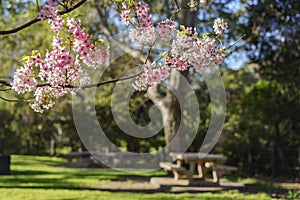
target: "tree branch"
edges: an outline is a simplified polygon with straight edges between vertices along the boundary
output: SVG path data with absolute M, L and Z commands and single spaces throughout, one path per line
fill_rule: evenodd
M 5 89 L 0 89 L 1 93 L 2 92 L 10 91 L 11 89 L 12 88 L 7 88 Z
M 20 98 L 21 99 L 8 99 L 1 96 L 0 95 L 0 99 L 8 102 L 19 102 L 24 101 L 22 102 L 27 102 L 31 99 L 34 99 L 34 97 L 32 97 L 24 99 Z
M 9 82 L 2 80 L 0 80 L 0 84 L 10 87 L 12 87 L 12 86 Z
M 94 84 L 87 85 L 81 88 L 84 89 L 95 87 L 99 87 L 106 84 L 119 82 L 120 81 L 128 80 L 138 76 L 141 74 L 142 74 L 143 71 L 141 71 L 137 73 L 126 77 L 114 79 L 106 81 L 101 82 Z
M 99 87 L 106 84 L 119 82 L 120 81 L 128 80 L 136 77 L 143 73 L 143 71 L 139 71 L 138 73 L 130 75 L 125 77 L 113 79 L 105 81 L 92 84 L 86 85 L 80 88 L 85 89 L 86 89 L 94 87 Z M 43 84 L 39 84 L 35 87 L 45 87 L 47 86 L 52 87 L 50 83 L 41 83 Z M 66 88 L 78 88 L 80 87 L 69 85 L 59 85 L 59 87 Z M 3 85 L 7 86 L 12 87 L 12 85 L 6 81 L 2 80 L 0 80 L 0 83 Z M 3 97 L 1 99 L 5 100 L 3 98 Z M 8 88 L 7 90 L 9 90 Z
M 86 89 L 95 87 L 99 87 L 106 84 L 119 82 L 120 81 L 128 80 L 136 77 L 143 73 L 143 71 L 139 71 L 138 73 L 130 75 L 125 77 L 113 79 L 105 81 L 92 84 L 84 85 L 86 86 L 81 87 L 81 89 Z M 58 87 L 65 88 L 79 88 L 78 86 L 68 85 L 58 85 Z M 43 84 L 39 84 L 35 87 L 45 87 L 47 86 L 52 87 L 50 83 L 41 83 Z
M 173 1 L 179 10 L 180 8 L 181 10 L 181 8 L 178 3 L 177 0 L 173 0 Z
M 17 32 L 29 27 L 30 26 L 40 21 L 42 21 L 36 17 L 37 18 L 33 19 L 30 21 L 16 28 L 8 30 L 0 30 L 0 35 L 5 35 L 10 34 L 17 33 Z M 74 6 L 63 11 L 60 11 L 59 14 L 62 15 L 70 12 L 74 10 L 84 4 L 87 0 L 81 0 L 81 1 L 74 5 Z
M 14 102 L 20 102 L 20 100 L 14 99 L 7 99 L 3 97 L 0 96 L 0 99 L 4 101 L 11 102 L 11 103 Z
M 164 98 L 165 97 L 161 95 L 159 91 L 159 86 L 158 84 L 154 84 L 154 85 L 148 88 L 146 96 L 150 99 L 156 104 L 160 104 L 163 100 Z

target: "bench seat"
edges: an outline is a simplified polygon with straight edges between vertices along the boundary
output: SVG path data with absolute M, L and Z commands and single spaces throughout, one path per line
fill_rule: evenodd
M 187 171 L 189 171 L 184 167 L 174 164 L 170 162 L 161 162 L 160 161 L 159 166 L 162 168 L 166 171 L 171 171 L 174 175 L 174 179 L 177 180 L 183 175 L 187 175 Z
M 237 171 L 238 168 L 234 166 L 227 165 L 221 164 L 216 164 L 215 168 L 220 171 Z M 214 167 L 214 164 L 211 162 L 206 162 L 205 165 L 206 168 L 210 168 L 209 169 Z
M 225 171 L 236 171 L 239 169 L 235 166 L 221 164 L 217 164 L 216 167 L 218 170 Z
M 213 178 L 214 182 L 219 182 L 220 177 L 221 177 L 226 173 L 233 171 L 237 171 L 238 168 L 234 166 L 227 165 L 221 164 L 215 164 L 212 162 L 207 162 L 203 165 L 208 169 L 211 169 L 212 170 Z

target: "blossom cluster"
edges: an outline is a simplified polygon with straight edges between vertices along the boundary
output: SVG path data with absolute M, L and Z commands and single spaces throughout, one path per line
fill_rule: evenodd
M 163 81 L 169 76 L 169 68 L 165 66 L 162 66 L 158 64 L 155 62 L 154 62 L 150 65 L 144 64 L 142 70 L 143 70 L 141 75 L 139 76 L 138 76 L 133 85 L 136 90 L 141 91 L 146 90 L 147 88 L 152 86 L 153 84 L 162 82 Z
M 121 20 L 127 25 L 129 25 L 131 21 L 133 25 L 135 22 L 139 25 L 134 28 L 130 30 L 129 35 L 132 41 L 138 43 L 142 49 L 144 45 L 149 44 L 147 45 L 152 45 L 155 41 L 156 35 L 153 21 L 151 15 L 149 15 L 149 7 L 146 3 L 139 2 L 135 4 L 134 12 L 131 12 L 126 3 L 124 2 L 122 5 Z
M 65 20 L 58 14 L 56 1 L 51 0 L 49 5 L 45 5 L 44 9 L 39 13 L 38 18 L 42 20 L 48 19 L 52 30 L 56 35 L 52 41 L 52 50 L 47 49 L 44 56 L 40 53 L 36 51 L 29 57 L 23 67 L 17 70 L 14 75 L 14 80 L 12 87 L 17 93 L 22 94 L 28 92 L 33 92 L 35 98 L 31 106 L 36 112 L 41 112 L 54 106 L 56 99 L 70 93 L 74 93 L 74 89 L 78 89 L 87 84 L 90 83 L 90 77 L 84 70 L 83 65 L 95 68 L 107 60 L 109 56 L 108 49 L 104 50 L 98 50 L 95 45 L 91 43 L 91 36 L 81 27 L 81 23 L 79 19 L 69 18 Z M 65 42 L 59 34 L 64 30 L 69 36 Z
M 67 26 L 68 32 L 72 34 L 74 38 L 73 45 L 73 50 L 81 55 L 80 56 L 80 57 L 84 64 L 85 64 L 89 67 L 91 67 L 96 68 L 98 63 L 102 63 L 106 61 L 109 57 L 108 50 L 106 51 L 97 50 L 94 44 L 91 44 L 90 39 L 91 39 L 91 35 L 87 34 L 84 29 L 81 29 L 81 23 L 80 19 L 69 18 L 67 21 Z
M 170 41 L 172 38 L 173 40 L 175 29 L 176 31 L 175 26 L 175 25 L 174 21 L 170 20 L 171 19 L 167 19 L 162 21 L 158 24 L 157 29 L 160 36 L 163 40 Z
M 205 35 L 201 37 L 198 36 L 196 29 L 195 28 L 192 32 L 192 28 L 187 28 L 185 33 L 178 31 L 177 34 L 172 43 L 171 46 L 170 54 L 165 58 L 165 62 L 170 65 L 176 67 L 179 71 L 184 71 L 188 69 L 188 67 L 194 67 L 196 71 L 201 72 L 206 68 L 214 65 L 218 65 L 222 63 L 224 57 L 223 50 L 224 49 L 217 47 L 215 39 L 209 37 Z
M 56 1 L 52 0 L 50 2 L 49 0 L 49 5 L 45 5 L 43 9 L 38 13 L 38 19 L 42 20 L 49 19 L 48 23 L 52 26 L 51 27 L 52 31 L 56 33 L 57 35 L 63 28 L 64 21 L 62 18 L 58 13 L 57 7 L 58 5 Z
M 223 20 L 225 19 L 218 18 L 214 20 L 214 24 L 213 26 L 215 34 L 219 35 L 223 33 L 228 27 L 228 23 Z
M 140 2 L 130 5 L 134 7 L 130 9 L 126 2 L 122 4 L 121 20 L 127 25 L 132 24 L 133 26 L 129 32 L 129 36 L 133 42 L 138 43 L 142 48 L 146 45 L 152 47 L 157 38 L 170 42 L 170 49 L 163 53 L 163 64 L 159 67 L 154 61 L 150 66 L 146 65 L 143 66 L 143 73 L 137 77 L 134 84 L 134 88 L 139 91 L 144 90 L 151 86 L 155 83 L 159 83 L 167 78 L 169 74 L 168 68 L 175 68 L 180 71 L 184 71 L 191 67 L 195 68 L 196 72 L 201 72 L 206 68 L 214 65 L 218 65 L 223 62 L 224 54 L 224 48 L 220 48 L 216 43 L 216 39 L 210 37 L 206 34 L 199 37 L 196 28 L 180 26 L 182 30 L 176 30 L 175 24 L 173 20 L 169 19 L 164 20 L 158 23 L 156 27 L 149 12 L 149 5 Z M 228 24 L 223 19 L 217 18 L 214 23 L 213 27 L 216 34 L 220 35 L 228 28 Z M 205 5 L 206 1 L 203 0 L 199 2 Z
M 135 27 L 129 30 L 129 36 L 132 41 L 138 43 L 143 50 L 143 46 L 146 45 L 152 46 L 155 42 L 158 37 L 160 37 L 164 40 L 169 41 L 173 38 L 175 29 L 175 24 L 173 20 L 167 19 L 159 23 L 157 27 L 155 27 L 152 17 L 149 13 L 149 5 L 141 2 L 139 2 L 134 4 L 134 7 L 131 11 L 126 3 L 122 3 L 121 20 L 128 26 L 130 23 Z

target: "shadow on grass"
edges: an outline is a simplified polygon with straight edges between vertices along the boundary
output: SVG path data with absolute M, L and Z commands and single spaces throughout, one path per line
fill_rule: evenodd
M 251 179 L 253 180 L 249 182 L 251 183 L 245 183 L 245 187 L 239 189 L 240 192 L 246 194 L 251 194 L 264 193 L 269 194 L 272 198 L 289 199 L 295 199 L 293 198 L 289 198 L 290 194 L 289 193 L 293 190 L 282 187 L 277 183 L 273 180 L 267 180 L 269 181 L 257 179 Z M 231 181 L 240 181 L 238 177 L 230 176 L 228 176 L 227 179 Z

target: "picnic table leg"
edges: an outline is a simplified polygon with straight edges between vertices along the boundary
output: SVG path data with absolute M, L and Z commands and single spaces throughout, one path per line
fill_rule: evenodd
M 216 166 L 214 163 L 212 166 L 212 170 L 213 182 L 218 183 L 219 183 L 219 176 L 218 172 L 216 168 Z
M 175 170 L 172 171 L 172 172 L 174 176 L 175 181 L 176 180 L 179 180 L 180 176 L 180 174 Z M 183 160 L 177 160 L 176 165 L 180 167 L 184 166 L 183 165 Z
M 187 173 L 187 177 L 189 181 L 189 184 L 192 183 L 193 179 L 193 175 L 195 170 L 195 167 L 196 163 L 194 162 L 189 162 L 189 169 Z
M 174 176 L 175 181 L 176 180 L 179 180 L 180 176 L 178 172 L 175 170 L 172 171 L 172 172 Z
M 204 179 L 205 172 L 204 169 L 205 171 L 204 164 L 203 162 L 198 162 L 197 165 L 197 169 L 199 177 L 199 178 Z
M 183 160 L 177 160 L 177 164 L 176 162 L 177 166 L 182 167 L 183 165 Z

